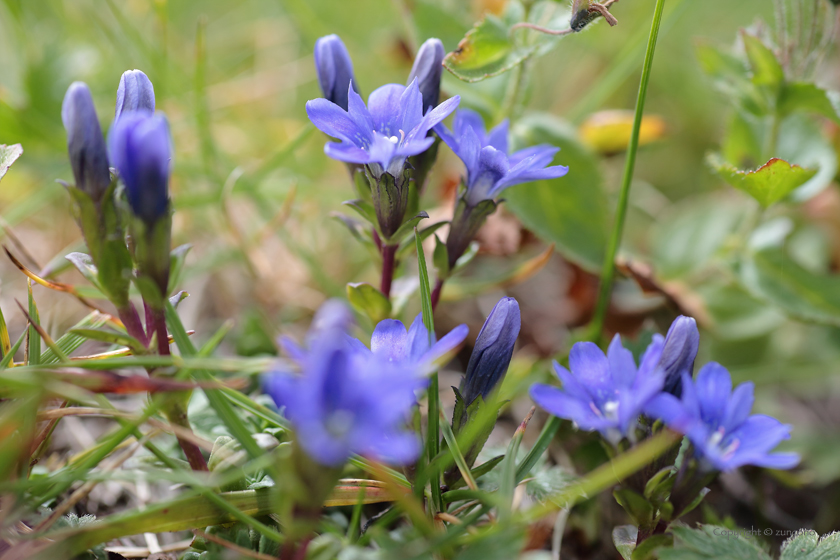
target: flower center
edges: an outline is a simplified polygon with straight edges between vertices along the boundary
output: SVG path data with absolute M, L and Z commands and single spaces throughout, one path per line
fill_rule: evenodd
M 607 401 L 603 406 L 603 410 L 606 417 L 611 420 L 617 420 L 618 416 L 618 411 L 619 405 L 618 401 Z
M 708 442 L 711 447 L 717 447 L 723 458 L 730 458 L 740 446 L 740 440 L 736 439 L 731 442 L 725 447 L 721 446 L 723 440 L 725 435 L 725 431 L 723 427 L 721 427 L 710 436 Z
M 325 424 L 326 430 L 332 435 L 338 438 L 345 436 L 350 430 L 353 424 L 354 414 L 347 410 L 338 409 L 328 415 Z

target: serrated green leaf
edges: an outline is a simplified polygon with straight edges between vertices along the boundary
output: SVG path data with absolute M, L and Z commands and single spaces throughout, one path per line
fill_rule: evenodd
M 821 538 L 814 530 L 803 530 L 786 541 L 782 546 L 780 560 L 835 560 L 840 557 L 840 533 L 834 532 L 826 535 Z
M 564 256 L 588 270 L 594 271 L 599 269 L 603 261 L 606 245 L 606 234 L 608 230 L 609 212 L 598 158 L 579 142 L 575 130 L 568 124 L 554 116 L 540 113 L 532 113 L 519 120 L 513 131 L 518 147 L 547 143 L 562 148 L 555 159 L 555 163 L 569 166 L 569 172 L 565 177 L 514 186 L 504 192 L 508 206 L 525 226 L 547 242 L 555 243 Z
M 805 321 L 840 326 L 840 278 L 828 275 L 817 275 L 807 270 L 785 254 L 781 248 L 771 247 L 748 255 L 741 264 L 740 279 L 749 292 L 760 299 L 773 304 L 790 316 Z
M 373 286 L 367 283 L 348 283 L 346 288 L 348 300 L 355 310 L 368 316 L 374 324 L 375 324 L 389 317 L 392 309 L 390 300 L 380 291 Z
M 685 526 L 672 526 L 669 531 L 675 536 L 675 544 L 673 549 L 662 548 L 658 552 L 660 560 L 771 560 L 771 557 L 754 542 L 744 537 L 742 533 L 723 527 L 705 525 L 696 530 Z
M 738 169 L 722 160 L 719 156 L 712 154 L 708 159 L 710 166 L 730 185 L 749 194 L 765 207 L 769 206 L 783 199 L 797 188 L 803 185 L 816 175 L 817 170 L 803 168 L 775 157 L 754 171 L 743 171 Z
M 783 117 L 796 112 L 802 112 L 818 114 L 826 117 L 836 122 L 840 122 L 840 97 L 836 92 L 832 92 L 822 89 L 811 83 L 804 82 L 788 83 L 783 88 L 779 99 L 778 110 Z
M 23 151 L 21 144 L 15 144 L 11 145 L 0 145 L 0 178 L 1 180 L 12 164 L 22 155 Z

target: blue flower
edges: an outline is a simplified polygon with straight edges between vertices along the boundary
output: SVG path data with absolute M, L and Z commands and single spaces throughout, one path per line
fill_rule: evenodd
M 694 368 L 694 364 L 699 347 L 699 333 L 694 319 L 686 316 L 679 316 L 672 324 L 666 336 L 660 365 L 665 372 L 665 378 L 664 391 L 680 398 L 683 372 L 691 377 Z
M 325 146 L 325 153 L 332 158 L 345 162 L 367 165 L 377 179 L 386 171 L 394 177 L 401 178 L 406 158 L 424 152 L 433 144 L 434 139 L 427 137 L 427 132 L 454 111 L 460 100 L 458 96 L 451 98 L 424 114 L 422 95 L 415 80 L 407 87 L 396 84 L 388 84 L 377 89 L 369 96 L 367 107 L 352 86 L 348 87 L 348 107 L 346 111 L 328 99 L 320 98 L 306 102 L 306 110 L 310 119 L 317 128 L 328 135 L 338 139 L 340 143 L 329 142 Z
M 332 302 L 320 310 L 307 337 L 307 345 L 304 349 L 286 340 L 282 345 L 300 370 L 299 374 L 282 367 L 265 375 L 263 381 L 264 391 L 270 395 L 294 428 L 297 441 L 308 455 L 323 466 L 340 467 L 353 453 L 392 464 L 408 464 L 419 456 L 422 446 L 415 434 L 404 430 L 407 415 L 416 402 L 415 391 L 424 387 L 428 380 L 416 374 L 415 369 L 399 362 L 389 361 L 367 350 L 363 352 L 347 334 L 349 311 L 340 309 L 339 304 Z
M 459 325 L 439 340 L 430 344 L 430 337 L 419 313 L 408 330 L 402 322 L 392 319 L 387 319 L 378 323 L 372 335 L 370 353 L 390 363 L 414 370 L 420 375 L 426 375 L 432 372 L 462 344 L 470 329 L 465 325 Z M 368 350 L 361 342 L 355 339 L 356 348 Z M 434 341 L 434 333 L 431 340 Z
M 663 420 L 669 427 L 687 436 L 693 445 L 694 450 L 703 470 L 731 471 L 741 466 L 748 465 L 779 469 L 793 468 L 800 461 L 796 453 L 770 453 L 782 440 L 789 439 L 791 427 L 765 415 L 750 415 L 754 399 L 754 385 L 749 382 L 741 384 L 733 392 L 730 373 L 720 364 L 712 362 L 701 368 L 694 383 L 687 372 L 682 373 L 682 395 L 680 400 L 668 393 L 659 394 L 644 410 L 649 416 Z
M 129 204 L 134 214 L 148 224 L 152 224 L 167 213 L 169 206 L 168 186 L 172 153 L 167 119 L 162 115 L 142 110 L 124 113 L 114 124 L 109 134 L 108 142 L 110 158 L 125 186 Z
M 558 166 L 547 167 L 560 149 L 549 145 L 539 145 L 526 148 L 509 155 L 508 132 L 508 120 L 504 121 L 487 133 L 481 116 L 474 112 L 466 109 L 460 109 L 455 116 L 452 132 L 442 124 L 435 126 L 435 131 L 441 138 L 465 164 L 467 173 L 466 184 L 466 201 L 469 206 L 475 206 L 485 200 L 492 200 L 508 187 L 525 182 L 562 177 L 568 172 L 568 167 Z
M 349 54 L 342 40 L 336 35 L 332 34 L 318 39 L 315 45 L 314 54 L 315 63 L 319 84 L 325 98 L 346 111 L 348 107 L 348 90 L 354 80 L 353 64 Z
M 111 182 L 107 150 L 89 88 L 84 82 L 75 82 L 68 88 L 63 101 L 61 115 L 67 135 L 69 157 L 77 188 L 85 192 L 94 200 L 99 200 L 109 187 Z
M 419 89 L 423 98 L 423 109 L 427 110 L 438 105 L 440 93 L 440 86 L 443 68 L 442 64 L 446 53 L 443 44 L 439 39 L 431 38 L 424 42 L 417 54 L 407 82 L 409 84 L 417 79 Z
M 153 112 L 155 109 L 155 98 L 153 85 L 145 73 L 139 70 L 130 70 L 123 73 L 118 87 L 115 114 L 115 120 L 119 119 L 121 114 L 133 111 L 144 110 Z
M 519 304 L 513 297 L 505 297 L 498 302 L 488 316 L 478 336 L 466 370 L 466 374 L 461 386 L 461 391 L 466 405 L 469 406 L 479 395 L 486 399 L 490 392 L 498 385 L 505 375 L 510 363 L 515 343 L 519 333 L 521 324 Z
M 599 431 L 609 441 L 615 445 L 623 436 L 633 439 L 638 417 L 649 402 L 663 389 L 664 372 L 658 365 L 662 354 L 664 342 L 660 335 L 655 335 L 653 341 L 644 353 L 638 368 L 630 351 L 623 348 L 620 338 L 617 334 L 612 341 L 605 356 L 598 346 L 590 342 L 580 342 L 574 345 L 570 354 L 570 372 L 555 362 L 555 370 L 562 384 L 562 389 L 542 384 L 533 385 L 530 392 L 532 399 L 543 408 L 556 416 L 573 421 L 579 429 L 587 431 Z

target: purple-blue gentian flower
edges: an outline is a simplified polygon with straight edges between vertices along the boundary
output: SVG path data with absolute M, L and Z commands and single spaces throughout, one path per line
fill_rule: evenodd
M 488 316 L 478 336 L 467 367 L 466 373 L 461 385 L 461 392 L 467 407 L 479 396 L 486 400 L 491 391 L 502 381 L 508 369 L 521 325 L 520 310 L 518 302 L 513 297 L 503 297 L 494 307 Z
M 99 201 L 109 187 L 111 182 L 107 150 L 89 88 L 84 82 L 75 82 L 68 88 L 63 101 L 61 115 L 64 126 L 67 132 L 68 153 L 77 188 L 85 192 L 95 201 Z
M 694 318 L 683 316 L 678 316 L 671 325 L 666 336 L 660 364 L 665 372 L 665 378 L 664 391 L 680 398 L 681 392 L 683 373 L 687 373 L 690 378 L 693 373 L 694 365 L 699 347 L 699 332 Z
M 122 74 L 118 88 L 115 113 L 115 120 L 118 120 L 122 114 L 132 111 L 149 111 L 153 112 L 155 109 L 155 97 L 153 85 L 144 72 L 135 69 L 127 71 Z
M 510 124 L 505 120 L 487 133 L 482 117 L 476 112 L 466 109 L 460 109 L 455 116 L 452 131 L 442 124 L 436 126 L 435 130 L 441 138 L 463 162 L 467 171 L 465 200 L 469 206 L 476 206 L 483 201 L 494 199 L 506 189 L 514 185 L 532 181 L 562 177 L 568 173 L 568 167 L 560 165 L 548 167 L 559 149 L 549 145 L 539 145 L 526 148 L 509 155 L 508 129 Z
M 442 42 L 436 38 L 431 38 L 424 42 L 418 51 L 411 71 L 408 78 L 407 85 L 412 83 L 416 78 L 423 100 L 423 107 L 424 111 L 437 106 L 439 101 L 441 80 L 443 68 L 442 64 L 446 53 Z
M 348 107 L 348 90 L 354 82 L 353 64 L 349 54 L 342 40 L 337 35 L 333 34 L 321 38 L 316 41 L 314 52 L 315 63 L 319 84 L 325 98 L 346 111 Z M 358 93 L 354 84 L 353 89 Z
M 570 371 L 555 362 L 555 370 L 562 384 L 562 389 L 543 384 L 536 384 L 531 387 L 530 395 L 537 404 L 553 415 L 573 421 L 579 429 L 587 431 L 598 431 L 614 445 L 624 437 L 634 440 L 639 416 L 654 397 L 662 391 L 665 373 L 659 365 L 665 341 L 661 335 L 656 335 L 644 354 L 638 368 L 631 352 L 622 346 L 620 335 L 615 335 L 605 356 L 598 346 L 590 342 L 580 342 L 574 345 L 570 354 Z
M 330 142 L 325 145 L 325 152 L 328 156 L 341 161 L 368 166 L 374 176 L 378 178 L 385 172 L 396 178 L 401 177 L 407 157 L 419 154 L 429 148 L 435 140 L 427 137 L 427 132 L 454 111 L 461 99 L 457 96 L 424 113 L 422 95 L 415 79 L 408 87 L 397 84 L 388 84 L 377 89 L 369 96 L 367 107 L 351 85 L 348 89 L 348 107 L 346 111 L 328 99 L 320 98 L 306 102 L 306 110 L 309 118 L 319 130 L 339 140 L 339 143 Z
M 333 304 L 321 310 L 315 320 L 318 325 L 307 337 L 307 348 L 302 348 L 287 340 L 282 343 L 300 370 L 299 374 L 283 367 L 266 374 L 263 379 L 264 391 L 270 395 L 294 428 L 297 442 L 308 455 L 320 464 L 331 467 L 340 467 L 353 453 L 391 464 L 407 464 L 419 457 L 422 447 L 416 435 L 404 429 L 408 413 L 416 402 L 415 391 L 424 387 L 428 380 L 416 374 L 413 368 L 385 360 L 370 352 L 360 352 L 347 333 L 345 320 L 349 313 L 343 314 Z
M 450 357 L 463 342 L 469 330 L 466 324 L 459 325 L 436 342 L 434 333 L 430 335 L 422 319 L 422 314 L 418 314 L 408 330 L 400 320 L 386 319 L 378 323 L 371 337 L 370 352 L 375 356 L 395 365 L 416 371 L 418 375 L 428 375 L 441 365 L 443 361 Z M 356 348 L 367 350 L 363 343 L 354 338 Z
M 123 113 L 110 129 L 108 141 L 110 158 L 125 185 L 128 201 L 133 213 L 148 224 L 152 224 L 165 215 L 169 208 L 169 200 L 168 189 L 172 152 L 168 123 L 164 115 L 142 110 Z
M 696 381 L 692 381 L 689 373 L 683 372 L 682 395 L 680 399 L 668 393 L 659 394 L 645 409 L 646 415 L 663 420 L 668 427 L 686 435 L 691 442 L 702 469 L 706 471 L 730 471 L 745 465 L 750 465 L 778 469 L 788 469 L 798 465 L 799 457 L 796 453 L 770 453 L 780 442 L 790 438 L 791 426 L 783 424 L 776 419 L 765 415 L 750 415 L 754 399 L 754 385 L 750 382 L 743 383 L 733 390 L 729 372 L 720 363 L 707 363 L 699 372 Z

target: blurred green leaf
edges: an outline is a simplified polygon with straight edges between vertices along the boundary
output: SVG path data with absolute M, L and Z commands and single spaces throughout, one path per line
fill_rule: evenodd
M 765 207 L 769 206 L 783 199 L 797 188 L 804 184 L 817 174 L 817 170 L 811 169 L 806 169 L 777 158 L 772 159 L 762 166 L 754 171 L 742 171 L 727 163 L 719 155 L 711 154 L 708 161 L 714 170 L 730 185 L 749 194 Z
M 23 151 L 21 144 L 15 144 L 13 145 L 0 145 L 0 178 L 1 180 L 12 164 L 22 155 Z
M 139 353 L 142 354 L 146 350 L 143 344 L 135 338 L 123 333 L 114 330 L 102 328 L 74 328 L 69 331 L 70 334 L 75 334 L 84 338 L 121 346 L 125 346 L 132 349 L 135 354 Z
M 609 214 L 598 157 L 580 143 L 574 130 L 570 125 L 552 115 L 541 113 L 531 113 L 522 118 L 514 128 L 513 133 L 518 147 L 546 143 L 562 148 L 554 162 L 569 166 L 569 172 L 564 178 L 517 185 L 504 192 L 508 205 L 526 227 L 545 240 L 556 244 L 564 256 L 588 270 L 594 271 L 600 269 L 605 251 Z
M 704 525 L 697 529 L 691 529 L 685 526 L 674 526 L 669 530 L 675 535 L 675 547 L 671 549 L 663 549 L 658 552 L 660 560 L 771 560 L 770 556 L 755 543 L 729 528 Z
M 840 277 L 817 275 L 805 269 L 785 254 L 781 248 L 771 247 L 756 252 L 746 257 L 740 266 L 740 278 L 745 287 L 755 296 L 776 306 L 790 316 L 806 321 L 840 326 Z
M 796 112 L 807 112 L 821 115 L 840 123 L 840 97 L 836 92 L 832 92 L 822 89 L 811 83 L 803 82 L 798 82 L 785 85 L 781 93 L 778 109 L 780 114 L 784 116 Z
M 456 50 L 448 54 L 444 60 L 444 67 L 461 80 L 469 82 L 477 82 L 503 73 L 512 69 L 532 56 L 543 54 L 553 48 L 562 36 L 550 35 L 526 29 L 513 30 L 511 26 L 523 20 L 524 14 L 521 5 L 515 2 L 510 2 L 502 18 L 488 14 L 470 30 L 459 44 Z M 531 11 L 528 21 L 552 29 L 560 30 L 568 28 L 570 11 L 554 2 L 544 1 L 536 5 Z
M 633 525 L 622 525 L 614 528 L 612 534 L 613 542 L 618 552 L 624 560 L 630 560 L 632 553 L 635 548 L 638 531 L 637 527 Z
M 840 558 L 840 533 L 834 532 L 820 538 L 819 534 L 812 530 L 804 530 L 787 540 L 782 546 L 780 560 L 824 560 Z
M 757 85 L 770 87 L 773 91 L 778 92 L 785 81 L 784 70 L 772 50 L 768 47 L 758 38 L 747 33 L 742 33 L 742 38 L 747 56 L 752 72 L 752 81 Z
M 817 174 L 793 192 L 791 199 L 798 201 L 806 201 L 821 192 L 833 182 L 838 170 L 838 156 L 836 151 L 825 137 L 820 126 L 814 123 L 812 119 L 802 115 L 792 115 L 782 121 L 779 132 L 777 156 L 787 161 L 805 168 L 813 168 L 818 170 Z
M 369 317 L 374 324 L 389 317 L 391 313 L 391 303 L 387 297 L 379 290 L 370 284 L 366 283 L 347 283 L 347 297 L 353 308 Z
M 737 284 L 719 284 L 711 282 L 707 282 L 697 287 L 698 292 L 702 298 L 707 312 L 711 320 L 711 324 L 707 326 L 716 337 L 727 340 L 741 340 L 759 337 L 767 334 L 777 328 L 786 320 L 786 316 L 774 306 L 769 306 L 764 302 L 753 297 Z
M 648 500 L 640 494 L 629 488 L 621 488 L 614 490 L 613 495 L 616 500 L 634 521 L 640 526 L 649 526 L 653 519 L 655 514 L 654 508 Z
M 746 62 L 740 58 L 713 45 L 701 42 L 695 46 L 695 52 L 702 69 L 713 81 L 715 86 L 721 93 L 730 98 L 739 105 L 747 112 L 754 115 L 765 115 L 768 110 L 767 100 L 761 94 L 749 77 Z

